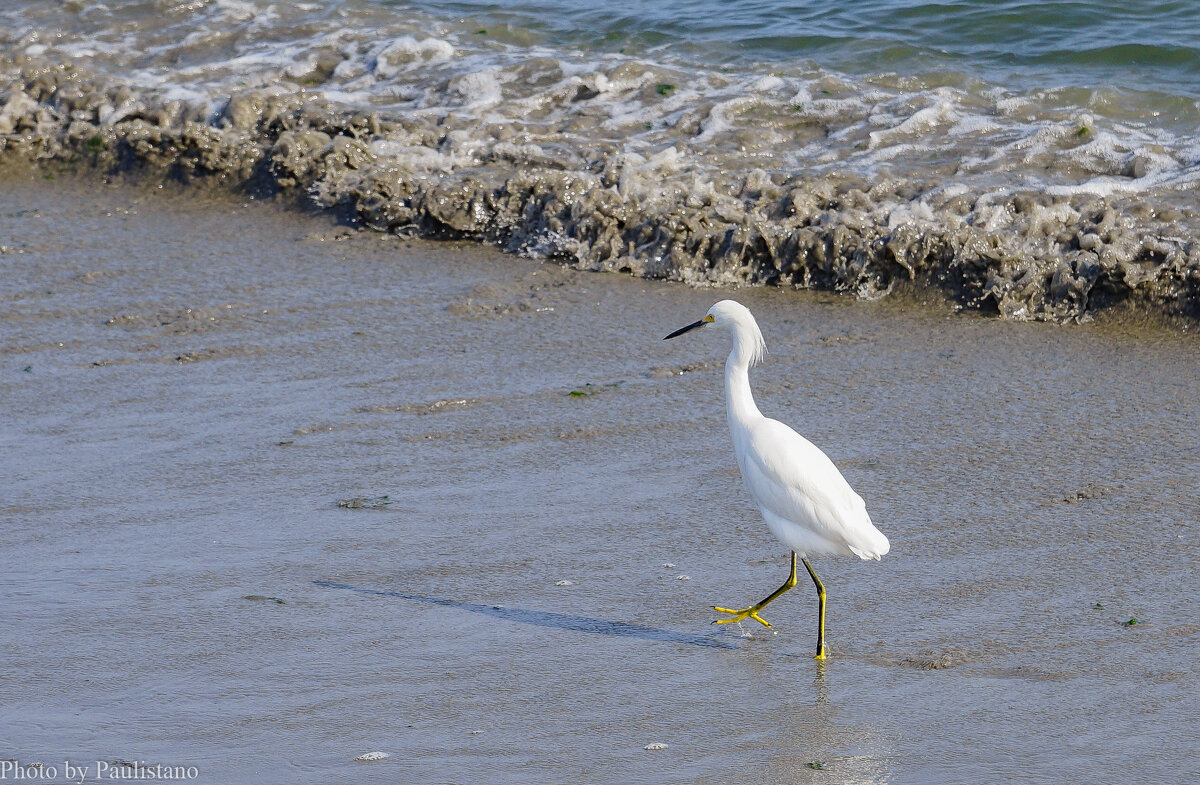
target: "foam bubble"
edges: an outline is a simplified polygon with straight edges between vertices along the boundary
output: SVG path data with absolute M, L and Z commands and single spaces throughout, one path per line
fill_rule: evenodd
M 937 220 L 932 208 L 925 202 L 911 202 L 899 205 L 888 212 L 887 225 L 890 230 L 894 230 L 899 226 L 907 224 L 913 225 L 930 224 L 935 224 Z
M 216 20 L 226 22 L 245 22 L 254 20 L 260 11 L 253 3 L 246 0 L 215 0 L 212 5 L 217 12 Z M 270 7 L 266 11 L 270 13 Z
M 934 105 L 918 110 L 895 126 L 879 131 L 869 133 L 870 142 L 869 149 L 875 150 L 888 145 L 897 145 L 900 139 L 926 134 L 939 126 L 951 124 L 958 121 L 958 115 L 952 102 L 945 100 L 939 100 Z
M 503 92 L 495 69 L 489 69 L 484 71 L 468 73 L 450 80 L 450 88 L 465 98 L 467 107 L 477 109 L 485 107 L 490 107 L 501 102 L 503 98 Z
M 391 78 L 403 71 L 428 64 L 449 61 L 454 55 L 454 48 L 449 42 L 433 37 L 418 40 L 412 36 L 403 36 L 386 44 L 373 55 L 373 72 L 383 79 Z
M 783 87 L 785 83 L 783 79 L 774 75 L 761 77 L 752 81 L 747 87 L 748 91 L 764 93 L 771 92 Z

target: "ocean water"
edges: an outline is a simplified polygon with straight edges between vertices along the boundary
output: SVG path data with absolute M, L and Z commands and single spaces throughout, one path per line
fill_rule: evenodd
M 818 2 L 739 2 L 666 0 L 662 2 L 601 4 L 584 2 L 503 4 L 471 2 L 411 4 L 429 15 L 489 25 L 500 34 L 521 30 L 543 45 L 567 46 L 594 52 L 655 52 L 703 67 L 717 64 L 756 67 L 807 60 L 818 66 L 860 76 L 890 72 L 917 74 L 935 72 L 972 76 L 1013 89 L 1111 85 L 1130 90 L 1200 98 L 1200 40 L 1196 7 L 1184 2 L 1040 2 L 1016 1 L 943 3 L 902 0 L 869 1 L 839 6 Z
M 1200 151 L 1194 132 L 1200 120 L 1200 12 L 1186 2 L 868 2 L 840 8 L 814 2 L 640 2 L 636 3 L 336 2 L 281 3 L 264 0 L 104 3 L 13 0 L 0 8 L 0 43 L 9 51 L 63 59 L 173 95 L 218 103 L 234 89 L 255 86 L 307 90 L 353 107 L 390 108 L 429 114 L 453 113 L 586 133 L 647 152 L 684 142 L 692 157 L 712 157 L 714 166 L 755 165 L 778 171 L 848 169 L 872 175 L 928 172 L 995 186 L 1031 185 L 1108 192 L 1194 183 Z
M 320 203 L 354 202 L 367 223 L 391 230 L 422 223 L 411 215 L 447 198 L 435 186 L 458 189 L 473 206 L 433 221 L 463 236 L 487 237 L 520 252 L 572 261 L 586 269 L 612 269 L 706 283 L 760 282 L 832 287 L 871 298 L 906 276 L 960 281 L 963 269 L 987 269 L 956 292 L 964 303 L 995 302 L 1002 316 L 1069 319 L 1137 289 L 1175 311 L 1200 310 L 1200 250 L 1190 240 L 1200 227 L 1194 208 L 1200 165 L 1200 12 L 1183 2 L 867 2 L 839 8 L 816 2 L 456 3 L 368 1 L 283 3 L 270 0 L 160 0 L 120 3 L 13 0 L 0 6 L 0 77 L 42 101 L 61 135 L 80 142 L 132 119 L 189 116 L 214 128 L 261 131 L 273 122 L 265 100 L 372 113 L 390 123 L 370 133 L 342 130 L 365 147 L 351 174 L 296 176 Z M 508 219 L 483 216 L 480 205 L 521 189 L 549 194 L 566 207 L 548 216 L 546 200 L 513 206 Z M 44 121 L 11 119 L 28 101 L 0 106 L 0 131 Z M 580 199 L 603 188 L 614 191 L 624 213 L 614 219 L 614 206 Z M 526 187 L 508 176 L 533 170 L 557 176 Z M 91 97 L 61 82 L 101 80 Z M 42 73 L 58 74 L 56 92 L 37 86 Z M 265 147 L 242 156 L 257 161 L 272 152 Z M 1024 193 L 1041 199 L 1032 206 L 1013 202 Z M 309 173 L 322 167 L 310 161 L 291 169 Z M 249 108 L 232 99 L 250 93 Z

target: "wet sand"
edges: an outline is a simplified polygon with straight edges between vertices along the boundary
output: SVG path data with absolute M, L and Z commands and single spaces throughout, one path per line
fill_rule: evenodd
M 470 782 L 779 783 L 1193 782 L 1200 774 L 1195 728 L 1200 618 L 1197 602 L 1200 369 L 1194 335 L 1123 324 L 1072 326 L 1004 322 L 892 301 L 864 303 L 793 291 L 709 289 L 567 270 L 471 246 L 399 240 L 256 202 L 9 175 L 0 180 L 0 516 L 7 548 L 0 583 L 8 630 L 0 655 L 6 690 L 0 730 L 6 757 L 52 764 L 123 760 L 199 767 L 202 782 Z M 788 563 L 741 489 L 726 430 L 721 391 L 724 336 L 660 339 L 730 294 L 755 310 L 770 352 L 751 380 L 764 413 L 789 422 L 834 457 L 894 546 L 880 564 L 830 558 L 816 562 L 829 591 L 829 662 L 814 663 L 815 598 L 806 584 L 770 607 L 774 629 L 712 625 L 711 604 L 749 604 L 779 584 Z M 375 749 L 391 755 L 378 763 L 352 762 Z

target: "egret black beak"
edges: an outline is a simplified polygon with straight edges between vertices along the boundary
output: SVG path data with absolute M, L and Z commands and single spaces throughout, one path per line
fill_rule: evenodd
M 674 338 L 690 331 L 704 326 L 705 324 L 709 323 L 708 320 L 700 320 L 675 331 L 665 337 L 664 340 L 666 340 Z

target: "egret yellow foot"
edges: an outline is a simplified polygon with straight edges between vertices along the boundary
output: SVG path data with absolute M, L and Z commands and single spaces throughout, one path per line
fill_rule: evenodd
M 722 624 L 734 622 L 739 622 L 747 618 L 754 619 L 769 629 L 772 625 L 758 615 L 758 611 L 763 607 L 759 604 L 740 610 L 729 609 L 716 606 L 712 608 L 719 612 L 733 614 L 732 618 L 714 620 L 713 624 Z
M 790 573 L 788 579 L 780 587 L 758 603 L 744 609 L 736 610 L 713 606 L 715 611 L 733 614 L 732 618 L 717 620 L 713 622 L 719 624 L 742 621 L 747 618 L 752 618 L 770 629 L 772 625 L 758 615 L 759 611 L 779 596 L 797 584 L 797 554 L 792 551 Z

